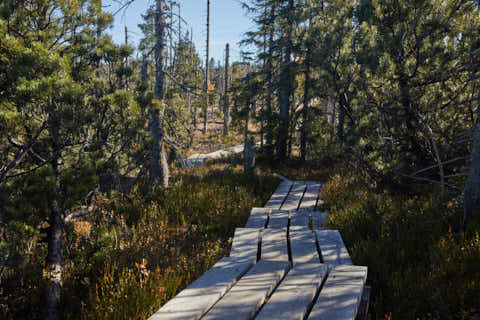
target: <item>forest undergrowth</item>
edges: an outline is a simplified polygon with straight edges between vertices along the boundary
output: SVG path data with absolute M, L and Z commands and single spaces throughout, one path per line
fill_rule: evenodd
M 368 266 L 368 282 L 372 287 L 370 306 L 373 319 L 477 319 L 480 315 L 480 260 L 479 221 L 472 221 L 468 234 L 463 234 L 462 229 L 463 208 L 452 202 L 445 207 L 438 191 L 426 192 L 411 196 L 392 195 L 388 193 L 376 193 L 361 183 L 353 173 L 335 174 L 327 182 L 323 194 L 325 210 L 329 212 L 329 218 L 325 228 L 339 229 L 355 264 Z
M 211 162 L 207 167 L 196 167 L 176 177 L 170 189 L 159 189 L 149 198 L 145 197 L 140 187 L 126 195 L 110 196 L 111 201 L 99 202 L 96 209 L 89 215 L 68 226 L 70 232 L 65 232 L 62 302 L 63 319 L 145 319 L 186 286 L 207 270 L 222 257 L 228 255 L 235 227 L 244 226 L 251 207 L 263 205 L 278 184 L 278 179 L 270 176 L 244 176 L 239 166 Z M 42 319 L 43 293 L 46 285 L 41 276 L 46 253 L 46 245 L 34 231 L 31 237 L 27 239 L 18 235 L 19 245 L 26 250 L 17 268 L 2 270 L 2 286 L 0 294 L 0 318 L 13 319 Z M 12 227 L 10 237 L 15 237 Z
M 108 201 L 99 202 L 94 212 L 70 225 L 65 237 L 62 302 L 63 319 L 145 319 L 229 252 L 234 229 L 244 225 L 251 208 L 263 206 L 280 181 L 271 175 L 274 171 L 294 180 L 313 180 L 326 182 L 321 196 L 324 201 L 320 209 L 330 212 L 326 228 L 339 230 L 355 264 L 369 266 L 368 284 L 372 286 L 370 305 L 370 319 L 477 319 L 480 315 L 480 258 L 479 219 L 473 220 L 466 235 L 462 231 L 462 207 L 455 202 L 442 199 L 439 191 L 429 186 L 419 186 L 416 193 L 396 193 L 392 190 L 379 190 L 365 183 L 359 173 L 342 167 L 341 162 L 326 158 L 301 164 L 298 159 L 289 160 L 278 166 L 260 155 L 255 174 L 245 175 L 242 171 L 240 154 L 223 160 L 208 160 L 205 167 L 196 167 L 176 176 L 171 188 L 158 190 L 148 198 L 141 186 L 124 195 L 109 194 Z M 19 244 L 26 251 L 16 269 L 2 269 L 1 318 L 42 318 L 44 281 L 41 276 L 46 253 L 46 245 L 37 233 L 28 239 L 18 236 Z

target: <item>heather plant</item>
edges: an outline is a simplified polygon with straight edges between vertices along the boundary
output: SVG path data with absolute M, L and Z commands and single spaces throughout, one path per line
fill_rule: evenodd
M 480 249 L 478 241 L 478 231 L 465 235 L 461 232 L 462 211 L 453 201 L 447 206 L 442 202 L 438 191 L 425 194 L 420 193 L 414 196 L 400 196 L 377 192 L 362 183 L 355 174 L 333 175 L 327 182 L 323 194 L 325 209 L 330 213 L 326 227 L 340 231 L 355 264 L 369 266 L 368 282 L 372 287 L 370 306 L 373 319 L 382 319 L 386 316 L 395 319 L 469 319 L 479 316 L 480 311 L 480 284 L 478 276 L 478 269 L 480 261 Z M 471 229 L 478 230 L 478 223 Z
M 264 204 L 278 183 L 277 179 L 267 175 L 245 176 L 239 167 L 227 165 L 218 162 L 205 167 L 193 168 L 176 177 L 170 189 L 159 189 L 152 195 L 146 197 L 141 186 L 133 188 L 128 194 L 118 194 L 114 192 L 107 198 L 99 198 L 95 210 L 88 215 L 67 225 L 64 237 L 64 264 L 62 274 L 64 280 L 61 299 L 61 313 L 65 319 L 144 319 L 211 267 L 222 257 L 228 255 L 235 227 L 243 226 L 252 207 Z M 15 253 L 19 262 L 16 269 L 10 267 L 15 257 L 10 257 L 8 263 L 2 261 L 0 315 L 34 319 L 42 317 L 43 291 L 46 285 L 42 277 L 42 265 L 46 255 L 46 246 L 38 232 L 33 229 L 20 225 L 2 230 L 3 236 L 9 239 L 18 239 L 21 251 Z M 8 253 L 12 248 L 2 243 L 0 249 Z M 25 242 L 27 233 L 31 239 Z

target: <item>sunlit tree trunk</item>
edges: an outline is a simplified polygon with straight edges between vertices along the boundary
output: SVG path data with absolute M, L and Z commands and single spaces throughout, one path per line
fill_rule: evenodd
M 152 108 L 150 122 L 150 132 L 152 137 L 153 143 L 150 156 L 150 186 L 152 186 L 159 181 L 164 187 L 168 187 L 169 172 L 164 141 L 164 131 L 163 124 L 165 107 L 163 103 L 164 93 L 164 74 L 163 70 L 164 56 L 164 30 L 165 26 L 164 15 L 164 7 L 163 0 L 156 0 L 155 25 L 155 34 L 156 38 L 155 53 L 155 65 L 156 69 L 155 74 L 156 78 L 155 89 L 155 97 L 158 103 Z

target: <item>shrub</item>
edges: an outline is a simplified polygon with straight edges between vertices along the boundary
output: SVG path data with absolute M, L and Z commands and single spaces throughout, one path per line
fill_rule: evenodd
M 480 250 L 478 240 L 478 233 L 465 236 L 459 233 L 462 214 L 461 208 L 453 206 L 445 207 L 437 194 L 418 195 L 410 197 L 375 193 L 365 185 L 361 184 L 353 174 L 333 176 L 327 183 L 323 195 L 329 216 L 327 228 L 336 229 L 340 231 L 355 264 L 369 266 L 368 282 L 372 285 L 372 294 L 370 308 L 374 319 L 383 319 L 386 315 L 392 319 L 469 319 L 479 315 L 480 307 L 480 280 L 478 271 L 480 266 Z
M 228 254 L 235 227 L 243 226 L 252 207 L 264 205 L 279 181 L 271 176 L 245 176 L 240 167 L 227 165 L 218 161 L 206 167 L 193 168 L 173 178 L 172 187 L 166 190 L 160 189 L 147 198 L 141 191 L 147 188 L 140 186 L 123 195 L 115 194 L 98 202 L 95 212 L 66 226 L 64 241 L 63 287 L 61 301 L 63 319 L 144 319 L 211 267 L 217 261 Z M 42 278 L 42 271 L 46 255 L 46 245 L 36 228 L 21 224 L 4 228 L 0 224 L 0 235 L 5 239 L 19 239 L 15 256 L 11 256 L 14 242 L 0 242 L 0 281 L 0 317 L 24 319 L 38 319 L 42 317 L 45 287 Z M 13 258 L 20 262 L 13 267 Z

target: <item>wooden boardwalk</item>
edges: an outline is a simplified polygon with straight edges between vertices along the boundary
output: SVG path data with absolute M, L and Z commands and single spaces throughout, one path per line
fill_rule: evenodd
M 150 320 L 169 319 L 292 319 L 352 320 L 364 318 L 367 312 L 369 288 L 365 286 L 367 275 L 367 267 L 353 265 L 339 232 L 335 230 L 325 230 L 321 228 L 327 213 L 317 211 L 318 195 L 322 185 L 317 182 L 284 180 L 279 186 L 263 208 L 253 208 L 244 228 L 236 228 L 234 236 L 230 256 L 222 259 L 208 271 L 149 318 Z

